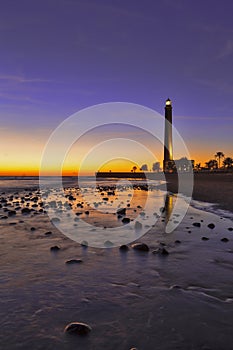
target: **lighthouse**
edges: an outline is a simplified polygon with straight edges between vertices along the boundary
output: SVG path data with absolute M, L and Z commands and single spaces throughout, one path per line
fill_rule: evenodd
M 169 98 L 166 100 L 165 109 L 165 125 L 164 144 L 164 154 L 163 167 L 163 171 L 166 172 L 172 171 L 174 165 L 173 158 L 173 154 L 172 135 L 172 104 L 170 99 Z

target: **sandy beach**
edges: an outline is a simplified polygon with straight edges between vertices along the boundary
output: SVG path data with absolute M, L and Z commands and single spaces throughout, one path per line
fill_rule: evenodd
M 83 246 L 67 237 L 51 223 L 41 200 L 36 180 L 17 181 L 9 185 L 1 180 L 0 231 L 0 264 L 1 268 L 0 311 L 0 327 L 1 345 L 3 349 L 90 349 L 129 350 L 133 348 L 146 350 L 157 349 L 231 350 L 232 346 L 233 298 L 232 286 L 233 223 L 231 219 L 208 212 L 208 206 L 204 205 L 202 210 L 191 207 L 177 229 L 170 234 L 165 234 L 165 226 L 168 219 L 175 222 L 177 217 L 173 216 L 171 208 L 160 208 L 160 204 L 156 207 L 157 219 L 145 235 L 136 241 L 147 245 L 149 251 L 141 251 L 133 248 L 132 243 L 128 244 L 128 251 L 115 247 L 106 249 Z M 76 207 L 82 202 L 78 189 L 69 185 L 67 189 L 68 199 L 75 212 L 79 212 L 78 219 L 71 222 L 78 231 L 82 226 L 81 222 L 94 217 L 94 208 L 90 207 L 87 215 L 85 205 Z M 218 198 L 219 206 L 228 202 L 222 197 L 208 197 L 213 188 L 222 185 L 223 177 L 219 183 L 214 177 L 211 181 L 200 179 L 195 183 L 196 199 L 204 198 L 208 203 L 210 198 Z M 135 221 L 143 209 L 137 207 L 137 202 L 132 202 L 128 190 L 120 192 L 124 199 L 120 205 L 127 208 L 125 216 Z M 65 326 L 71 322 L 84 322 L 93 329 L 87 336 L 72 335 L 64 332 Z M 109 208 L 114 204 L 114 197 L 105 186 L 101 191 L 104 198 L 108 198 Z M 119 218 L 110 213 L 112 219 L 123 231 L 125 226 Z M 151 188 L 149 194 L 162 198 L 160 190 Z M 64 206 L 57 200 L 56 211 L 64 210 Z M 145 196 L 147 192 L 138 188 L 138 195 Z M 171 195 L 169 203 L 177 201 L 175 195 Z M 143 218 L 143 226 L 147 226 L 147 219 Z M 205 190 L 206 198 L 201 190 L 201 185 Z M 230 188 L 230 179 L 227 183 L 226 188 Z M 103 227 L 106 236 L 109 230 Z M 86 235 L 88 241 L 89 230 Z
M 203 173 L 194 173 L 194 185 L 192 197 L 194 200 L 206 202 L 214 204 L 221 209 L 233 212 L 233 172 L 225 173 Z M 177 183 L 177 176 L 170 174 L 166 174 L 166 178 L 168 182 L 168 188 L 170 192 L 177 193 L 178 188 Z M 165 184 L 160 188 L 166 189 Z

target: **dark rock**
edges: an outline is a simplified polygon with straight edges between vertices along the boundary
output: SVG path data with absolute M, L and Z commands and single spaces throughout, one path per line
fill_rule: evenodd
M 57 246 L 53 246 L 49 249 L 52 251 L 59 251 L 60 249 L 60 247 L 56 245 Z
M 157 254 L 165 256 L 169 255 L 169 253 L 164 247 L 160 247 L 151 253 L 156 254 Z
M 193 226 L 197 227 L 201 227 L 201 224 L 197 222 L 195 222 L 194 221 Z
M 81 259 L 69 259 L 71 260 L 67 260 L 66 263 L 67 264 L 79 264 L 83 262 Z
M 0 218 L 1 220 L 4 219 L 8 219 L 8 216 L 6 216 L 2 215 Z
M 108 190 L 107 195 L 115 195 L 115 192 L 113 191 L 109 191 Z
M 211 224 L 208 224 L 208 228 L 213 229 L 215 228 L 215 225 L 213 223 L 209 223 Z
M 123 218 L 122 221 L 123 224 L 128 224 L 130 221 L 130 219 L 128 218 Z
M 182 242 L 180 240 L 176 240 L 175 243 L 176 244 L 180 244 Z
M 117 214 L 120 215 L 125 215 L 126 213 L 126 208 L 121 208 L 117 210 Z
M 126 245 L 121 245 L 119 248 L 119 250 L 124 251 L 128 251 L 129 249 L 130 248 Z
M 37 229 L 35 227 L 31 227 L 30 229 L 31 231 L 35 231 Z
M 50 231 L 46 231 L 48 232 L 45 232 L 46 237 L 47 236 L 52 234 L 52 232 Z
M 55 217 L 51 219 L 52 223 L 59 223 L 60 221 L 60 219 L 56 217 Z
M 72 334 L 82 335 L 86 335 L 91 332 L 92 328 L 87 324 L 78 322 L 74 322 L 70 323 L 66 326 L 64 331 L 67 333 Z
M 222 242 L 228 242 L 229 240 L 229 239 L 224 237 L 224 238 L 221 239 Z
M 148 252 L 149 250 L 149 248 L 147 244 L 143 243 L 135 243 L 131 245 L 133 249 L 140 251 Z
M 86 213 L 84 214 L 89 215 L 89 211 L 88 210 L 84 212 Z
M 110 199 L 107 197 L 103 197 L 104 202 L 105 201 L 108 201 Z
M 205 241 L 209 240 L 209 238 L 204 236 L 203 235 L 202 240 Z
M 183 288 L 179 285 L 173 285 L 169 288 L 172 289 L 181 289 Z
M 233 231 L 233 228 L 231 227 L 228 228 L 229 231 Z
M 104 242 L 104 246 L 109 248 L 114 246 L 114 244 L 110 241 L 108 240 Z
M 74 198 L 71 194 L 68 198 L 70 200 L 75 200 L 75 196 Z
M 81 242 L 81 246 L 85 248 L 89 247 L 88 246 L 88 242 L 84 240 L 84 241 Z
M 142 228 L 142 224 L 140 222 L 136 221 L 134 226 L 135 230 L 141 230 Z
M 30 209 L 26 207 L 22 209 L 21 212 L 23 214 L 27 214 L 31 213 L 31 209 Z
M 14 216 L 16 215 L 16 211 L 14 210 L 10 210 L 9 209 L 8 214 L 9 217 Z

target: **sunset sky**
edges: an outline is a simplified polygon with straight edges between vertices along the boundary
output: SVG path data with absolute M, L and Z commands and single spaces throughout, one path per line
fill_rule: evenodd
M 29 175 L 38 173 L 43 149 L 49 136 L 56 127 L 69 116 L 82 109 L 94 105 L 109 102 L 128 102 L 143 105 L 163 114 L 165 101 L 169 97 L 173 103 L 173 118 L 175 126 L 183 138 L 189 150 L 191 158 L 203 163 L 212 158 L 217 151 L 221 151 L 227 156 L 233 157 L 232 135 L 233 131 L 233 24 L 232 20 L 233 6 L 232 0 L 219 1 L 215 0 L 194 1 L 180 0 L 139 0 L 43 0 L 39 1 L 21 0 L 1 1 L 0 11 L 0 175 Z M 97 130 L 79 142 L 77 149 L 83 156 L 98 140 L 98 133 L 102 130 Z M 78 168 L 82 159 L 74 151 L 74 160 L 67 160 L 69 173 Z M 138 153 L 138 165 L 154 160 L 145 157 L 143 151 Z M 155 156 L 162 162 L 161 149 Z M 119 129 L 113 137 L 122 137 Z

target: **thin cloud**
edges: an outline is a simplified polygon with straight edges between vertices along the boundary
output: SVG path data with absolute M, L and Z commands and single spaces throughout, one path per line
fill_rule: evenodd
M 224 46 L 220 53 L 217 57 L 217 59 L 222 59 L 232 55 L 233 53 L 233 40 L 227 40 L 227 41 Z
M 52 82 L 52 80 L 39 78 L 25 78 L 24 76 L 18 75 L 0 75 L 0 80 L 5 81 L 11 81 L 19 83 L 35 83 Z
M 178 119 L 195 120 L 216 120 L 220 121 L 225 120 L 232 120 L 233 122 L 233 117 L 215 117 L 207 116 L 209 117 L 205 116 L 177 116 L 174 118 Z

